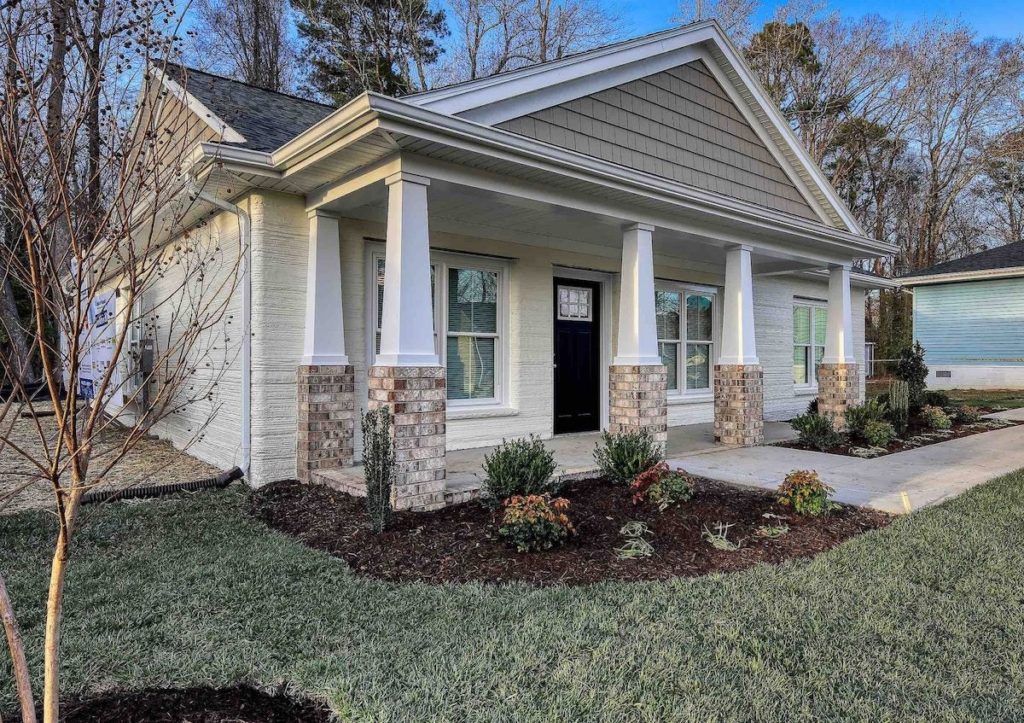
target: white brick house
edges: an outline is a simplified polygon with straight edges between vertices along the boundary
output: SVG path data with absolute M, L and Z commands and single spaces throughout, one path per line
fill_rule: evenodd
M 170 91 L 167 113 L 196 113 L 209 127 L 196 140 L 193 175 L 205 190 L 199 208 L 214 219 L 200 233 L 240 233 L 248 260 L 237 309 L 250 330 L 231 359 L 215 429 L 190 451 L 217 465 L 244 464 L 254 485 L 358 463 L 360 452 L 355 411 L 382 403 L 395 406 L 401 477 L 397 489 L 401 506 L 425 508 L 440 504 L 445 482 L 445 451 L 496 444 L 504 438 L 643 426 L 662 436 L 667 426 L 715 421 L 717 435 L 726 443 L 759 444 L 763 419 L 788 419 L 816 396 L 837 413 L 862 390 L 863 292 L 879 281 L 850 268 L 855 261 L 893 252 L 890 246 L 866 237 L 716 24 L 707 22 L 648 36 L 541 65 L 399 99 L 364 93 L 338 110 L 182 68 L 153 77 Z M 167 423 L 154 431 L 175 440 L 180 434 Z

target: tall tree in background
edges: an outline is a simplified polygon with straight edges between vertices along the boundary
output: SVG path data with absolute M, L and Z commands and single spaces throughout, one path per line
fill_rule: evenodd
M 448 60 L 440 74 L 443 82 L 455 82 L 483 77 L 532 64 L 553 60 L 616 40 L 621 36 L 617 16 L 597 0 L 450 0 L 453 41 Z
M 431 68 L 441 54 L 440 40 L 447 32 L 444 12 L 431 10 L 428 0 L 353 0 L 345 3 L 334 0 L 294 0 L 299 11 L 298 32 L 305 44 L 305 54 L 311 66 L 308 79 L 311 89 L 326 96 L 339 105 L 364 91 L 372 91 L 397 96 L 429 88 Z
M 723 29 L 734 41 L 744 44 L 749 41 L 752 17 L 760 5 L 759 0 L 683 0 L 679 5 L 676 15 L 672 19 L 672 23 L 685 24 L 712 19 L 716 19 Z
M 1014 129 L 994 141 L 986 150 L 985 179 L 978 191 L 978 195 L 989 210 L 995 222 L 995 232 L 1003 243 L 1024 242 L 1024 129 Z
M 196 0 L 194 6 L 198 30 L 193 32 L 195 48 L 194 64 L 204 69 L 220 72 L 255 86 L 274 91 L 287 91 L 292 89 L 295 78 L 296 55 L 292 35 L 293 21 L 288 0 Z

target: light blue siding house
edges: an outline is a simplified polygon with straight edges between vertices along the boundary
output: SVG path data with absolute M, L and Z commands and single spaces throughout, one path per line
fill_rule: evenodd
M 901 282 L 913 292 L 913 337 L 924 347 L 929 368 L 929 386 L 933 388 L 1024 388 L 1024 243 L 1013 243 L 919 271 L 905 277 Z

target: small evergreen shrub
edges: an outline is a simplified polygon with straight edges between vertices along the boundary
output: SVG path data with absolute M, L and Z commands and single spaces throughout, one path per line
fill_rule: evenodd
M 982 417 L 982 411 L 976 407 L 968 405 L 964 405 L 957 408 L 956 413 L 957 418 L 961 423 L 968 424 L 978 423 Z
M 936 390 L 926 390 L 922 396 L 922 404 L 932 406 L 943 408 L 951 407 L 951 401 L 949 396 L 944 392 Z
M 391 415 L 388 407 L 383 406 L 378 409 L 365 412 L 361 417 L 361 426 L 364 443 L 364 471 L 367 494 L 366 502 L 373 532 L 379 534 L 384 530 L 389 522 L 392 512 L 391 490 L 395 472 L 395 463 L 394 442 L 391 436 Z
M 830 499 L 835 490 L 822 482 L 818 474 L 812 470 L 794 470 L 788 474 L 779 488 L 779 503 L 792 508 L 795 513 L 804 516 L 816 516 L 827 513 L 836 506 Z
M 910 388 L 908 382 L 901 380 L 895 380 L 890 383 L 888 406 L 888 419 L 893 425 L 898 435 L 904 434 L 908 427 L 910 411 Z
M 800 443 L 813 449 L 824 451 L 835 447 L 842 443 L 843 439 L 842 435 L 836 431 L 833 421 L 830 417 L 817 414 L 806 414 L 795 418 L 790 422 L 793 429 L 798 432 Z
M 951 428 L 952 423 L 948 415 L 941 408 L 928 405 L 922 408 L 919 414 L 920 421 L 932 430 L 947 430 Z
M 629 484 L 640 474 L 660 462 L 662 458 L 662 448 L 647 430 L 639 430 L 612 434 L 606 431 L 602 436 L 602 440 L 595 448 L 594 459 L 602 475 L 614 482 L 621 484 Z
M 693 482 L 691 477 L 681 470 L 672 471 L 666 462 L 661 462 L 637 476 L 631 484 L 630 489 L 633 493 L 633 503 L 637 504 L 646 501 L 656 505 L 661 512 L 680 502 L 689 500 L 693 494 Z
M 814 397 L 808 404 L 805 414 L 818 414 L 818 398 Z
M 550 480 L 556 468 L 553 452 L 547 449 L 542 440 L 530 434 L 529 438 L 504 441 L 490 454 L 484 457 L 483 469 L 485 473 L 483 492 L 486 498 L 498 501 L 514 495 L 534 495 L 558 492 Z
M 907 347 L 901 352 L 896 365 L 895 374 L 896 378 L 907 383 L 909 387 L 910 397 L 910 406 L 913 411 L 925 404 L 923 397 L 926 387 L 926 381 L 929 369 L 924 362 L 925 351 L 919 342 L 915 342 L 911 347 Z
M 887 409 L 885 405 L 875 400 L 870 400 L 861 405 L 854 405 L 847 408 L 845 415 L 845 419 L 847 430 L 850 436 L 857 439 L 864 439 L 864 429 L 870 422 L 885 421 Z
M 860 438 L 870 445 L 876 447 L 887 447 L 897 435 L 892 424 L 887 421 L 879 419 L 875 419 L 867 422 L 863 427 L 860 434 Z
M 519 552 L 526 552 L 547 550 L 562 544 L 575 534 L 575 530 L 566 512 L 571 504 L 564 498 L 552 498 L 549 494 L 539 495 L 514 496 L 504 500 L 505 511 L 499 531 L 499 535 Z

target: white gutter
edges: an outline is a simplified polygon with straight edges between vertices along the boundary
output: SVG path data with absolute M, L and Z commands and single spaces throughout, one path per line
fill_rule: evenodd
M 241 424 L 241 448 L 242 458 L 239 466 L 248 479 L 251 459 L 251 321 L 251 222 L 249 214 L 237 205 L 223 200 L 199 188 L 192 179 L 193 195 L 237 217 L 240 225 L 240 236 L 243 243 L 241 279 L 243 331 L 241 358 L 241 402 L 240 406 Z

